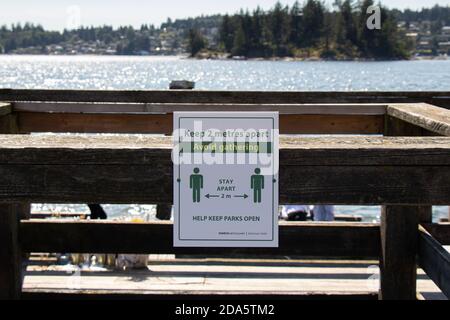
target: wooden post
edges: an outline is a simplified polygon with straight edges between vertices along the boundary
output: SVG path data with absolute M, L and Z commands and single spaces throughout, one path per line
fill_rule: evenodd
M 423 129 L 420 127 L 406 122 L 397 118 L 387 115 L 385 117 L 385 136 L 423 136 Z
M 18 204 L 0 204 L 0 300 L 6 299 L 9 300 L 13 300 L 20 299 L 22 284 L 22 254 L 19 241 L 19 227 L 22 205 Z
M 431 223 L 433 222 L 432 211 L 432 206 L 418 206 L 417 209 L 418 209 L 419 223 Z
M 156 218 L 160 220 L 170 220 L 171 218 L 172 205 L 170 204 L 157 204 L 156 211 Z
M 417 263 L 416 258 L 418 247 L 418 226 L 419 222 L 428 223 L 432 223 L 432 206 L 383 206 L 382 210 L 380 227 L 382 250 L 380 258 L 380 299 L 389 300 L 416 300 Z M 391 116 L 386 115 L 384 134 L 386 136 L 423 136 L 424 130 L 420 127 Z
M 380 230 L 381 230 L 381 242 L 382 250 L 380 260 L 380 291 L 379 298 L 385 300 L 416 300 L 416 286 L 417 270 L 416 257 L 418 246 L 418 225 L 419 221 L 420 207 L 412 206 L 384 206 L 382 210 Z
M 18 127 L 17 118 L 15 114 L 14 115 L 12 111 L 12 107 L 10 104 L 2 103 L 0 101 L 0 134 L 9 134 L 18 132 Z
M 171 218 L 172 206 L 171 204 L 157 204 L 156 209 L 156 218 L 160 220 L 170 220 Z M 179 80 L 181 81 L 172 81 L 170 84 L 169 89 L 172 90 L 190 90 L 194 89 L 195 85 L 195 82 L 188 81 L 184 80 Z

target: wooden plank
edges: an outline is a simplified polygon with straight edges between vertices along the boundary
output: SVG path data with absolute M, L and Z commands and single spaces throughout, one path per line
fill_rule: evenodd
M 39 90 L 17 89 L 0 89 L 0 101 L 47 101 L 70 102 L 110 102 L 115 103 L 119 102 L 134 103 L 250 103 L 254 104 L 261 103 L 375 103 L 412 103 L 423 102 L 446 106 L 450 106 L 450 92 L 431 92 L 417 91 L 399 92 L 395 91 L 387 92 L 368 92 L 364 91 L 354 92 L 294 91 L 216 91 L 182 90 L 123 91 L 117 90 L 112 91 L 92 90 Z
M 223 104 L 167 103 L 136 103 L 132 104 L 120 103 L 86 103 L 80 102 L 76 103 L 58 102 L 14 102 L 13 106 L 14 112 L 67 113 L 92 113 L 96 114 L 101 113 L 136 113 L 140 114 L 157 113 L 167 113 L 193 111 L 276 111 L 282 114 L 320 115 L 318 114 L 333 115 L 384 115 L 386 112 L 386 104 L 235 104 Z
M 77 284 L 77 291 L 73 290 L 72 293 L 92 294 L 102 292 L 111 294 L 130 293 L 170 296 L 188 293 L 197 296 L 209 293 L 214 297 L 236 295 L 242 298 L 248 297 L 253 293 L 255 298 L 273 295 L 273 297 L 283 298 L 312 295 L 311 296 L 374 294 L 376 289 L 367 287 L 368 267 L 377 263 L 373 261 L 356 261 L 328 260 L 324 261 L 287 259 L 258 260 L 250 259 L 182 259 L 154 260 L 150 258 L 148 269 L 122 271 L 81 271 L 81 276 Z M 67 283 L 70 276 L 63 267 L 40 265 L 36 264 L 28 268 L 24 286 L 25 292 L 47 292 L 51 290 L 57 292 L 68 293 Z M 131 277 L 134 281 L 129 281 Z
M 297 203 L 378 205 L 382 204 L 421 205 L 427 204 L 446 205 L 450 204 L 450 167 L 436 166 L 404 166 L 340 166 L 280 166 L 280 202 L 288 204 Z M 0 202 L 23 201 L 42 203 L 108 203 L 115 204 L 138 203 L 142 204 L 161 203 L 172 203 L 172 171 L 170 166 L 162 164 L 156 167 L 131 165 L 0 165 Z
M 408 104 L 406 105 L 389 105 L 387 109 L 388 115 L 395 117 L 404 121 L 444 136 L 450 136 L 450 111 L 442 108 L 427 104 Z
M 409 137 L 424 136 L 425 129 L 389 115 L 385 115 L 385 129 L 384 136 L 396 136 Z
M 433 224 L 429 223 L 430 224 L 421 224 L 432 236 L 432 237 L 438 241 L 443 245 L 450 245 L 450 223 L 437 223 Z
M 22 253 L 19 241 L 19 224 L 21 205 L 11 204 L 0 204 L 0 286 L 0 300 L 14 300 L 20 298 L 22 283 Z
M 53 113 L 17 113 L 20 133 L 45 132 L 63 133 L 65 132 L 88 133 L 135 133 L 158 134 L 172 134 L 173 130 L 173 121 L 171 115 L 161 114 L 145 114 L 141 115 L 133 114 L 75 114 Z
M 83 220 L 89 217 L 91 213 L 85 212 L 76 212 L 72 213 L 64 212 L 34 212 L 30 214 L 30 219 L 38 219 L 59 218 L 64 218 L 62 219 L 69 218 L 76 218 L 83 219 Z
M 107 290 L 92 290 L 88 291 L 60 290 L 57 292 L 51 290 L 27 289 L 22 295 L 22 300 L 49 300 L 53 301 L 80 300 L 104 300 L 108 301 L 115 300 L 169 300 L 173 301 L 178 300 L 183 300 L 195 298 L 201 300 L 213 300 L 219 298 L 234 300 L 248 299 L 265 301 L 280 300 L 284 300 L 315 301 L 319 300 L 324 301 L 340 301 L 377 300 L 377 295 L 373 293 L 349 293 L 343 292 L 331 293 L 319 293 L 313 294 L 306 292 L 297 292 L 265 293 L 259 294 L 252 291 L 248 292 L 224 291 L 211 291 L 195 292 L 183 290 L 182 292 L 162 291 L 125 290 L 112 292 Z
M 85 296 L 101 293 L 117 296 L 128 293 L 128 298 L 134 298 L 129 294 L 151 295 L 159 293 L 162 299 L 182 293 L 187 294 L 186 288 L 190 294 L 197 296 L 201 293 L 209 293 L 213 297 L 229 296 L 233 293 L 242 299 L 254 293 L 255 297 L 284 298 L 294 298 L 305 295 L 319 298 L 334 297 L 338 295 L 370 294 L 374 300 L 378 291 L 376 279 L 368 279 L 371 275 L 369 267 L 377 265 L 377 261 L 355 261 L 327 259 L 320 260 L 312 259 L 300 259 L 289 257 L 266 259 L 226 259 L 222 258 L 192 259 L 175 259 L 171 256 L 162 257 L 151 254 L 148 269 L 121 272 L 115 271 L 82 271 L 80 281 L 76 282 L 77 290 L 68 290 L 67 285 L 71 275 L 67 273 L 67 269 L 63 266 L 48 265 L 48 261 L 37 259 L 33 259 L 33 265 L 28 268 L 24 284 L 24 292 L 38 294 L 63 293 L 66 298 L 69 294 Z M 440 290 L 419 269 L 418 280 L 418 290 L 427 298 L 441 298 Z
M 419 221 L 421 223 L 432 223 L 433 217 L 433 207 L 431 206 L 418 206 L 417 211 L 418 209 Z
M 450 300 L 450 253 L 442 247 L 443 246 L 424 229 L 420 227 L 419 234 L 419 264 L 424 269 L 427 274 Z
M 121 164 L 150 165 L 157 163 L 164 165 L 171 165 L 171 155 L 173 144 L 173 138 L 138 135 L 120 135 L 102 136 L 80 135 L 9 135 L 0 137 L 0 164 L 46 164 L 89 165 L 100 164 L 117 165 Z M 450 138 L 425 137 L 421 138 L 361 137 L 296 137 L 280 136 L 280 164 L 287 166 L 309 165 L 326 166 L 370 166 L 374 165 L 397 166 L 450 166 Z
M 19 133 L 44 132 L 53 132 L 57 133 L 64 132 L 93 133 L 136 133 L 159 134 L 173 134 L 173 114 L 87 114 L 65 113 L 52 113 L 18 112 Z M 380 115 L 280 115 L 280 134 L 378 134 L 383 133 L 384 117 Z
M 17 133 L 18 131 L 17 120 L 16 116 L 12 113 L 12 108 L 11 104 L 3 103 L 0 102 L 0 134 L 6 134 Z
M 13 114 L 6 114 L 8 115 L 1 116 L 0 119 L 0 134 L 14 134 L 18 133 L 17 115 Z
M 382 210 L 380 230 L 381 230 L 381 243 L 382 253 L 380 259 L 380 298 L 383 300 L 416 300 L 416 291 L 417 269 L 416 262 L 419 214 L 417 207 L 399 206 L 384 206 Z
M 0 101 L 0 117 L 10 114 L 12 110 L 12 108 L 11 104 L 7 103 L 1 103 Z
M 0 137 L 0 176 L 0 201 L 56 202 L 83 203 L 172 203 L 172 173 L 171 150 L 165 139 L 138 137 L 52 137 L 18 136 Z M 369 138 L 360 137 L 348 139 L 299 138 L 282 139 L 280 155 L 280 203 L 395 204 L 448 205 L 450 200 L 450 163 L 448 138 Z
M 280 248 L 173 248 L 173 224 L 165 222 L 144 223 L 140 224 L 96 221 L 84 221 L 78 222 L 66 221 L 30 220 L 22 221 L 20 229 L 20 242 L 26 252 L 68 252 L 87 253 L 91 252 L 106 253 L 135 253 L 212 255 L 216 254 L 233 256 L 254 254 L 255 255 L 288 255 L 350 257 L 379 257 L 379 227 L 375 224 L 347 223 L 282 223 L 280 227 Z
M 279 120 L 280 134 L 380 134 L 383 132 L 384 124 L 384 116 L 360 115 L 280 115 Z

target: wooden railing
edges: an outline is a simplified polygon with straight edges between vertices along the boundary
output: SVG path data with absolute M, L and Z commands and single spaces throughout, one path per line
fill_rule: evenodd
M 410 97 L 384 93 L 371 98 L 377 104 L 362 104 L 361 99 L 370 97 L 365 93 L 347 94 L 344 102 L 337 94 L 216 92 L 114 92 L 32 91 L 0 90 L 0 98 L 8 102 L 0 106 L 0 129 L 4 134 L 0 138 L 0 298 L 21 298 L 22 258 L 24 252 L 172 253 L 211 254 L 299 255 L 324 257 L 379 258 L 381 270 L 380 299 L 416 299 L 416 255 L 421 266 L 446 295 L 450 297 L 448 275 L 450 256 L 441 246 L 450 243 L 450 231 L 447 224 L 431 224 L 431 205 L 450 205 L 450 137 L 450 111 L 427 104 L 398 103 L 410 99 L 445 100 L 449 93 L 412 93 Z M 172 198 L 171 137 L 119 135 L 115 136 L 37 136 L 17 133 L 47 132 L 171 133 L 171 112 L 178 110 L 273 110 L 281 113 L 280 129 L 282 133 L 381 134 L 387 136 L 303 137 L 282 137 L 280 148 L 280 203 L 290 204 L 301 203 L 359 205 L 383 205 L 381 224 L 349 223 L 292 223 L 280 225 L 280 249 L 254 249 L 172 248 L 172 223 L 162 222 L 135 224 L 113 222 L 28 220 L 27 204 L 34 202 L 63 203 L 142 203 L 171 204 Z M 419 229 L 419 223 L 429 231 Z M 335 99 L 346 104 L 335 104 Z

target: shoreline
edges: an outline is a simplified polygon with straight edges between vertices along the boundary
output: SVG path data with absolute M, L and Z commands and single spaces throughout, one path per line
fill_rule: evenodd
M 146 58 L 146 57 L 153 58 L 175 58 L 183 60 L 201 60 L 224 61 L 247 61 L 278 62 L 384 62 L 407 61 L 445 61 L 450 60 L 448 56 L 426 56 L 412 57 L 408 59 L 380 59 L 366 58 L 332 59 L 313 57 L 308 58 L 290 57 L 274 57 L 266 58 L 258 57 L 254 58 L 240 57 L 229 57 L 225 55 L 215 56 L 210 55 L 206 56 L 199 56 L 193 57 L 186 55 L 113 55 L 91 54 L 63 54 L 59 55 L 45 54 L 0 54 L 0 57 L 25 57 L 29 56 L 36 57 L 103 57 L 118 58 L 123 57 Z

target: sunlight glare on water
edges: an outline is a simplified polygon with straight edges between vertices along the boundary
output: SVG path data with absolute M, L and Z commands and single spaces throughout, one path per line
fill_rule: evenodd
M 336 62 L 250 61 L 191 60 L 178 57 L 141 57 L 119 56 L 14 56 L 0 55 L 0 88 L 57 89 L 121 89 L 126 90 L 167 89 L 171 80 L 183 79 L 195 81 L 197 89 L 212 90 L 301 90 L 310 91 L 395 90 L 400 91 L 413 90 L 447 90 L 450 82 L 450 60 L 442 61 L 400 61 L 378 62 Z

